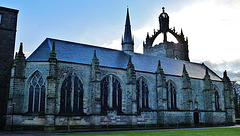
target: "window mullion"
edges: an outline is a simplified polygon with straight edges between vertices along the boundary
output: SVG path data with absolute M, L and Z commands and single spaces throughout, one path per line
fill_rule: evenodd
M 109 108 L 112 108 L 113 104 L 112 106 L 113 96 L 112 97 L 113 92 L 113 78 L 111 74 L 109 77 L 109 88 L 108 92 L 109 90 L 108 97 L 108 104 Z
M 41 99 L 41 86 L 39 84 L 39 93 L 38 100 L 39 98 L 38 103 L 38 113 L 40 111 L 40 107 Z
M 32 112 L 34 112 L 35 105 L 34 107 L 35 103 L 35 96 L 36 86 L 33 86 L 33 100 L 32 104 L 33 102 L 32 108 Z

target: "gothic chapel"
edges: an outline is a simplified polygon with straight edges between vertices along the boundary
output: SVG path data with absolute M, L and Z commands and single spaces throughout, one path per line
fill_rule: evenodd
M 190 62 L 188 52 L 188 38 L 184 36 L 183 31 L 179 33 L 173 28 L 169 28 L 169 15 L 165 12 L 163 7 L 163 10 L 159 17 L 159 21 L 160 29 L 154 30 L 153 35 L 147 34 L 146 39 L 143 43 L 143 54 L 134 53 L 134 40 L 131 31 L 129 12 L 128 8 L 127 11 L 124 34 L 122 41 L 122 50 L 116 50 L 90 45 L 48 38 L 25 60 L 22 43 L 19 50 L 16 54 L 12 71 L 10 86 L 6 126 L 15 128 L 28 129 L 35 128 L 47 130 L 53 130 L 67 128 L 101 128 L 112 127 L 153 126 L 157 127 L 176 126 L 219 125 L 227 125 L 235 123 L 235 114 L 233 100 L 233 94 L 230 80 L 225 70 L 222 78 L 215 73 L 204 64 Z M 155 40 L 161 33 L 163 36 L 163 42 L 153 45 Z M 168 41 L 167 33 L 173 35 L 178 42 L 176 43 Z

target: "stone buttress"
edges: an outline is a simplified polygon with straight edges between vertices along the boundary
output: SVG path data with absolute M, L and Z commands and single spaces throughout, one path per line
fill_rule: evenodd
M 98 59 L 96 54 L 96 50 L 94 50 L 94 54 L 92 59 L 91 70 L 91 80 L 90 78 L 91 84 L 91 96 L 90 94 L 91 100 L 91 112 L 92 116 L 90 121 L 92 125 L 100 125 L 100 119 L 98 115 L 100 115 L 101 111 L 101 91 L 100 93 L 101 89 L 100 87 L 101 81 L 101 74 L 99 66 L 99 59 Z
M 13 120 L 14 120 L 15 114 L 20 114 L 23 112 L 24 100 L 25 81 L 26 81 L 25 73 L 25 69 L 26 63 L 25 56 L 23 53 L 23 45 L 21 42 L 20 45 L 19 51 L 15 56 L 14 63 L 12 69 L 12 74 L 10 82 L 10 88 L 8 104 L 7 116 L 11 116 L 11 120 Z M 7 126 L 9 126 L 11 121 L 9 120 L 7 120 Z M 8 129 L 7 127 L 6 129 Z M 13 119 L 12 118 L 13 116 Z
M 45 115 L 46 113 L 45 120 L 45 127 L 44 129 L 49 131 L 54 130 L 55 130 L 55 121 L 56 107 L 57 91 L 56 93 L 57 87 L 57 62 L 55 48 L 55 42 L 53 42 L 52 45 L 52 51 L 50 52 L 50 56 L 48 62 L 49 60 L 49 76 L 47 78 L 47 83 L 48 81 L 47 88 L 47 95 L 46 104 L 46 108 Z
M 226 123 L 229 125 L 231 125 L 235 123 L 235 113 L 234 106 L 235 108 L 234 103 L 234 95 L 232 85 L 230 80 L 228 76 L 227 75 L 227 71 L 225 70 L 223 75 L 224 89 L 225 104 L 226 116 Z
M 188 72 L 187 72 L 185 64 L 183 64 L 182 79 L 182 91 L 183 95 L 182 93 L 183 99 L 183 109 L 186 110 L 193 110 L 193 106 L 192 91 L 190 78 Z M 192 118 L 191 114 L 193 113 L 189 112 L 185 115 L 186 124 L 192 124 Z
M 159 59 L 156 73 L 156 78 L 157 94 L 157 110 L 167 110 L 167 97 L 166 80 L 165 75 L 163 70 L 161 66 L 161 62 Z M 164 111 L 160 111 L 162 112 L 158 112 L 158 123 L 159 125 L 163 125 L 164 123 Z
M 209 71 L 208 73 L 208 69 L 206 66 L 206 71 L 204 79 L 204 88 L 203 93 L 204 107 L 205 111 L 206 109 L 205 118 L 205 124 L 212 124 L 213 122 L 213 111 L 215 110 L 215 106 L 214 106 L 215 104 L 214 93 L 212 81 L 210 78 Z

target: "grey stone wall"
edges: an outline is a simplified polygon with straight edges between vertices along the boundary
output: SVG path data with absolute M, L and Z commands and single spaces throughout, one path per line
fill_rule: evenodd
M 18 10 L 10 9 L 2 7 L 0 7 L 1 22 L 0 25 L 0 65 L 1 63 L 0 72 L 0 83 L 1 81 L 0 88 L 0 129 L 2 129 L 5 124 L 5 116 L 7 109 L 7 103 L 9 91 L 10 76 L 11 74 L 10 73 L 13 60 L 14 53 L 15 41 L 16 30 L 17 20 Z
M 136 84 L 128 85 L 127 69 L 122 69 L 103 67 L 99 66 L 101 77 L 100 75 L 100 80 L 109 75 L 114 75 L 120 82 L 122 89 L 122 114 L 117 113 L 117 110 L 111 109 L 104 115 L 100 113 L 100 107 L 93 105 L 99 104 L 97 98 L 101 98 L 95 94 L 100 94 L 100 84 L 96 81 L 92 79 L 92 73 L 93 74 L 91 65 L 86 65 L 61 62 L 57 62 L 57 69 L 56 67 L 57 74 L 55 90 L 48 90 L 55 92 L 55 101 L 53 102 L 46 99 L 48 106 L 48 108 L 53 108 L 54 113 L 50 115 L 33 113 L 31 114 L 28 113 L 29 81 L 34 72 L 38 71 L 41 73 L 48 84 L 48 80 L 50 64 L 49 62 L 27 62 L 25 71 L 25 85 L 23 90 L 24 100 L 17 100 L 22 101 L 24 109 L 20 111 L 18 115 L 11 115 L 11 109 L 9 105 L 9 111 L 7 125 L 11 125 L 12 116 L 14 119 L 14 125 L 19 126 L 38 126 L 65 127 L 68 125 L 73 126 L 93 126 L 120 125 L 148 125 L 171 126 L 194 125 L 194 112 L 198 112 L 199 116 L 199 124 L 222 124 L 226 123 L 226 117 L 225 100 L 229 98 L 225 98 L 224 86 L 223 82 L 216 81 L 212 81 L 213 85 L 217 86 L 219 94 L 219 98 L 220 110 L 216 111 L 214 107 L 211 109 L 206 109 L 204 101 L 206 96 L 204 95 L 205 83 L 204 79 L 194 79 L 190 77 L 190 88 L 185 88 L 183 77 L 179 76 L 165 75 L 164 81 L 171 81 L 174 83 L 176 90 L 177 109 L 167 109 L 166 104 L 160 103 L 166 100 L 162 99 L 164 94 L 158 94 L 166 89 L 165 85 L 158 87 L 160 92 L 157 93 L 156 73 L 152 73 L 136 71 L 136 79 L 144 78 L 148 87 L 149 93 L 149 109 L 139 111 L 135 114 L 134 109 L 134 102 L 132 97 L 136 92 Z M 84 111 L 85 115 L 64 115 L 59 113 L 60 109 L 60 105 L 61 87 L 64 80 L 69 74 L 69 73 L 75 72 L 83 84 L 84 93 L 83 95 Z M 12 84 L 10 88 L 15 88 L 16 84 Z M 229 111 L 228 117 L 229 119 L 232 111 Z M 22 104 L 16 103 L 16 108 Z M 50 94 L 46 93 L 46 98 Z M 17 96 L 13 99 L 19 99 Z M 11 92 L 15 90 L 11 89 Z
M 151 47 L 145 47 L 144 50 L 144 54 L 148 54 L 156 56 L 160 56 L 170 58 L 184 60 L 186 59 L 186 55 L 187 53 L 184 47 L 187 46 L 180 43 L 166 42 L 164 43 L 160 43 L 155 45 Z

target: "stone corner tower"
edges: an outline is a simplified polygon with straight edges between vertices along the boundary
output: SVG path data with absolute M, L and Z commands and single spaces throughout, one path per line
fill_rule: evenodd
M 0 72 L 0 120 L 0 129 L 4 129 L 3 128 L 5 124 L 5 117 L 7 109 L 7 103 L 9 91 L 10 78 L 11 74 L 11 68 L 13 61 L 14 54 L 15 40 L 16 34 L 17 20 L 18 10 L 6 8 L 4 7 L 0 7 L 0 59 L 0 65 L 1 63 Z

